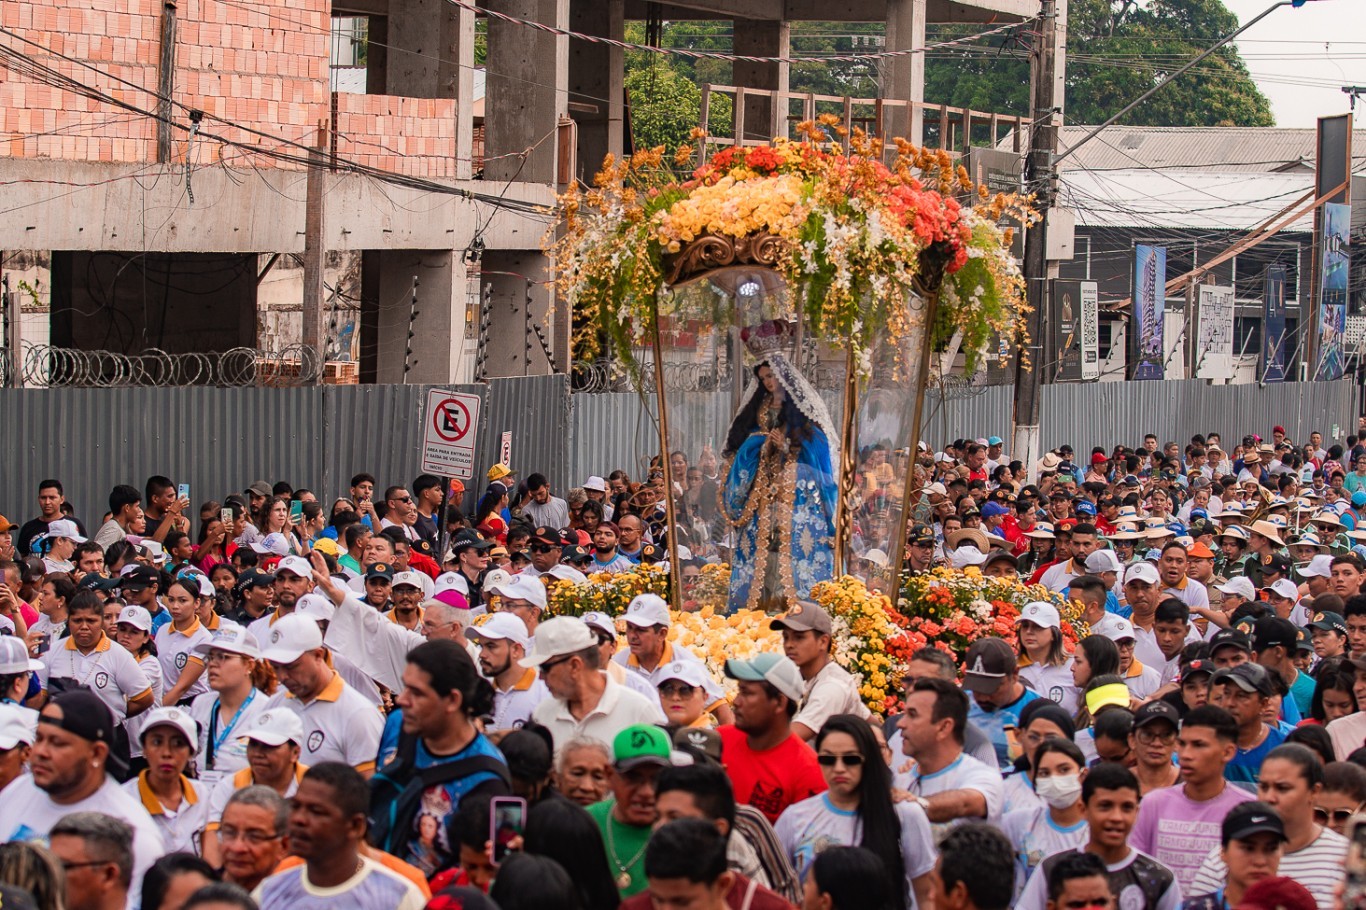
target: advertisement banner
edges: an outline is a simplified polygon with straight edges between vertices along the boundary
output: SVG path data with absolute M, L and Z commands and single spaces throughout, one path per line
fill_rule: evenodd
M 1133 297 L 1133 380 L 1160 380 L 1165 378 L 1164 351 L 1165 286 L 1166 282 L 1166 248 L 1139 244 L 1135 248 L 1135 273 Z
M 1076 280 L 1055 280 L 1053 286 L 1051 322 L 1053 326 L 1053 343 L 1052 358 L 1055 365 L 1049 377 L 1052 381 L 1075 382 L 1082 379 L 1080 343 L 1081 282 Z
M 1259 370 L 1263 382 L 1284 382 L 1286 366 L 1286 293 L 1287 271 L 1286 266 L 1276 265 L 1267 269 L 1264 286 L 1264 307 L 1263 332 Z
M 1081 377 L 1083 381 L 1094 381 L 1100 378 L 1099 308 L 1098 301 L 1098 284 L 1093 281 L 1081 282 L 1081 325 L 1080 329 L 1081 347 Z
M 1320 244 L 1319 299 L 1314 380 L 1319 381 L 1332 381 L 1342 377 L 1344 370 L 1344 339 L 1346 318 L 1349 264 L 1349 245 L 1351 209 L 1349 204 L 1325 203 L 1322 211 Z
M 1233 374 L 1234 288 L 1203 286 L 1199 288 L 1199 321 L 1196 346 L 1196 379 L 1230 379 Z

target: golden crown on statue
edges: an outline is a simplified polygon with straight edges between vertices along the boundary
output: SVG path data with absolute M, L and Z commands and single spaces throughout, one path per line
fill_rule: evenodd
M 757 357 L 790 349 L 795 344 L 795 326 L 786 320 L 771 319 L 754 326 L 744 327 L 741 331 L 741 339 L 751 354 Z

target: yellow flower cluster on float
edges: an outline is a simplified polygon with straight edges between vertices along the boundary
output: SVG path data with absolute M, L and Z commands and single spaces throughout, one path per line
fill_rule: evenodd
M 899 647 L 903 635 L 890 599 L 885 595 L 869 591 L 861 579 L 847 575 L 836 580 L 818 583 L 810 592 L 811 599 L 823 606 L 832 618 L 832 640 L 835 661 L 856 678 L 861 698 L 872 712 L 885 715 L 896 704 L 907 657 Z
M 673 612 L 669 638 L 676 646 L 685 648 L 704 661 L 713 678 L 725 688 L 728 698 L 734 696 L 738 684 L 724 676 L 724 664 L 727 659 L 748 660 L 761 653 L 783 653 L 781 632 L 769 628 L 772 616 L 760 610 L 738 610 L 728 616 L 707 606 L 696 612 Z
M 586 584 L 541 576 L 547 587 L 548 613 L 553 616 L 569 615 L 576 616 L 595 611 L 614 617 L 624 614 L 632 599 L 643 593 L 652 593 L 668 599 L 669 573 L 662 566 L 641 564 L 626 573 L 590 573 Z
M 802 195 L 802 179 L 795 175 L 781 175 L 768 180 L 737 180 L 728 174 L 715 184 L 700 187 L 668 209 L 657 214 L 654 220 L 654 237 L 668 253 L 678 252 L 682 245 L 706 234 L 721 234 L 738 237 L 762 231 L 794 239 L 806 215 L 799 205 Z

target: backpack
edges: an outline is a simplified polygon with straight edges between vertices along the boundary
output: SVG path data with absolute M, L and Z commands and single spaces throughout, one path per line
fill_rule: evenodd
M 435 764 L 420 770 L 415 768 L 418 736 L 401 732 L 394 759 L 378 770 L 370 781 L 371 795 L 368 839 L 372 846 L 396 856 L 402 857 L 424 792 L 429 788 L 482 772 L 492 773 L 510 787 L 510 774 L 505 764 L 493 756 L 479 755 Z

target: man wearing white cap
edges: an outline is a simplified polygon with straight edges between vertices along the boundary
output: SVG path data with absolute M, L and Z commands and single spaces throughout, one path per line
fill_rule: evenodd
M 667 603 L 659 596 L 647 593 L 636 596 L 630 603 L 625 614 L 618 618 L 625 621 L 628 650 L 617 654 L 613 659 L 616 663 L 648 680 L 659 668 L 677 661 L 701 663 L 697 656 L 685 648 L 678 648 L 668 640 L 671 619 Z M 733 723 L 733 715 L 719 685 L 707 674 L 707 687 L 708 711 L 714 714 L 719 724 Z
M 38 711 L 25 707 L 21 704 L 28 690 L 32 674 L 44 670 L 43 662 L 32 658 L 23 640 L 13 635 L 0 635 L 0 678 L 12 681 L 6 690 L 0 690 L 0 704 L 8 704 L 19 710 L 32 728 L 36 729 L 38 718 Z
M 542 616 L 548 605 L 547 595 L 545 586 L 538 578 L 522 574 L 511 577 L 510 581 L 492 587 L 491 592 L 501 598 L 501 609 L 517 616 L 524 622 L 529 634 L 534 637 Z
M 421 606 L 424 596 L 425 587 L 421 573 L 409 570 L 394 574 L 391 585 L 391 595 L 394 607 L 385 613 L 384 617 L 410 631 L 420 631 L 425 612 Z
M 373 772 L 384 720 L 373 704 L 345 682 L 340 674 L 328 664 L 321 631 L 313 617 L 292 615 L 278 620 L 265 641 L 262 658 L 271 662 L 285 691 L 277 693 L 271 700 L 272 710 L 284 707 L 299 714 L 304 727 L 303 761 L 310 765 L 328 761 L 339 761 L 349 764 L 368 778 Z
M 408 652 L 425 641 L 445 638 L 456 641 L 472 652 L 472 645 L 464 638 L 464 629 L 469 624 L 470 610 L 451 606 L 446 598 L 424 602 L 421 631 L 415 631 L 393 622 L 361 601 L 353 590 L 339 586 L 327 573 L 321 554 L 314 554 L 313 579 L 318 589 L 337 609 L 326 630 L 325 643 L 336 654 L 345 655 L 364 673 L 393 692 L 403 689 L 402 679 Z M 438 596 L 448 591 L 438 582 L 436 588 Z
M 198 746 L 194 753 L 199 779 L 212 786 L 225 777 L 247 767 L 246 742 L 240 737 L 265 710 L 269 698 L 253 685 L 252 673 L 260 656 L 259 644 L 248 630 L 236 625 L 224 625 L 210 641 L 197 645 L 196 650 L 206 662 L 206 677 L 210 691 L 197 696 L 191 706 L 190 713 L 198 725 Z
M 196 750 L 198 735 L 195 722 L 186 710 L 175 707 L 158 707 L 148 713 L 140 734 L 143 755 L 149 766 L 122 786 L 126 793 L 140 801 L 160 829 L 168 852 L 196 852 L 197 836 L 208 820 L 208 790 L 203 782 L 186 777 L 184 772 Z
M 276 564 L 273 588 L 275 609 L 247 626 L 258 642 L 268 641 L 272 626 L 281 619 L 293 613 L 299 599 L 307 593 L 312 586 L 313 569 L 308 560 L 298 556 L 286 556 Z
M 522 619 L 509 612 L 492 613 L 482 625 L 471 627 L 467 636 L 479 645 L 478 664 L 482 674 L 491 681 L 494 689 L 494 707 L 492 721 L 485 724 L 486 732 L 508 731 L 522 727 L 531 717 L 536 706 L 549 697 L 549 691 L 535 669 L 521 664 L 532 643 Z
M 295 712 L 282 708 L 261 712 L 239 738 L 246 743 L 248 766 L 221 780 L 210 793 L 208 811 L 203 840 L 203 857 L 216 866 L 222 864 L 218 831 L 226 805 L 235 791 L 254 785 L 268 786 L 287 800 L 293 796 L 303 775 L 307 769 L 299 760 L 305 736 L 302 722 Z
M 1155 667 L 1166 667 L 1167 659 L 1158 645 L 1154 628 L 1158 604 L 1166 597 L 1161 587 L 1161 579 L 1156 567 L 1145 561 L 1129 566 L 1126 571 L 1124 580 L 1126 599 L 1133 611 L 1130 620 L 1134 628 L 1136 639 L 1136 656 L 1147 665 Z
M 525 666 L 537 668 L 552 697 L 541 702 L 533 712 L 532 719 L 550 729 L 557 751 L 576 738 L 594 739 L 610 747 L 617 732 L 635 724 L 663 724 L 665 720 L 657 700 L 653 702 L 615 683 L 601 670 L 598 640 L 583 621 L 576 617 L 555 617 L 542 624 L 536 633 L 531 652 L 522 662 Z
M 1120 656 L 1120 674 L 1133 697 L 1142 700 L 1148 699 L 1163 686 L 1161 673 L 1153 667 L 1147 665 L 1135 657 L 1136 635 L 1132 624 L 1126 619 L 1116 617 L 1116 621 L 1100 633 L 1111 639 L 1115 644 Z
M 1309 596 L 1315 598 L 1329 593 L 1332 574 L 1332 567 L 1333 555 L 1324 553 L 1313 556 L 1306 565 L 1300 566 L 1295 569 L 1295 573 L 1305 580 Z
M 36 734 L 38 712 L 11 703 L 0 703 L 0 791 L 24 772 Z
M 651 701 L 657 697 L 657 691 L 648 678 L 633 670 L 628 670 L 625 665 L 614 660 L 618 647 L 617 625 L 615 619 L 602 612 L 592 611 L 580 616 L 597 638 L 599 643 L 600 665 L 614 682 L 641 694 Z

